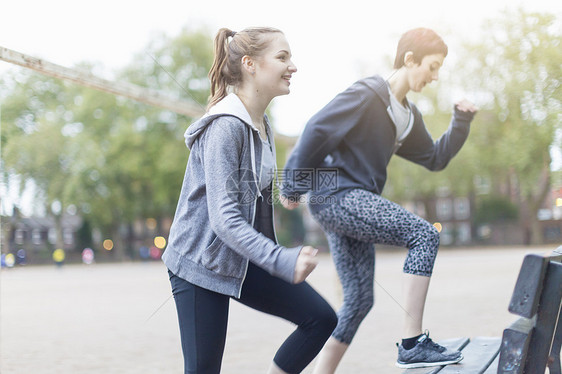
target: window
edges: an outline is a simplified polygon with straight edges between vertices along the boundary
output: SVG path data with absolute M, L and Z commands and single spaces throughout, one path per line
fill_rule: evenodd
M 55 228 L 50 228 L 48 232 L 48 240 L 50 244 L 56 244 L 57 240 L 57 232 Z
M 34 245 L 40 245 L 41 243 L 41 231 L 38 229 L 33 229 L 32 232 L 32 241 Z
M 476 189 L 477 194 L 481 195 L 482 194 L 486 194 L 490 193 L 491 187 L 490 179 L 486 177 L 476 176 L 474 178 L 474 185 Z
M 73 243 L 73 233 L 72 229 L 64 229 L 63 232 L 63 240 L 64 244 L 68 245 L 72 245 Z
M 454 239 L 453 233 L 449 224 L 443 224 L 441 233 L 440 234 L 440 243 L 444 245 L 449 245 L 453 243 Z
M 456 238 L 457 244 L 465 244 L 470 243 L 471 239 L 471 228 L 469 223 L 461 223 L 457 225 L 457 236 Z
M 465 197 L 460 197 L 455 199 L 455 218 L 458 220 L 462 220 L 469 219 L 470 217 L 470 206 L 469 199 Z
M 15 237 L 14 239 L 16 244 L 20 245 L 24 243 L 25 233 L 26 232 L 22 229 L 17 229 L 15 232 Z
M 450 220 L 452 217 L 452 211 L 453 209 L 452 204 L 452 200 L 448 198 L 442 198 L 437 200 L 437 218 L 440 220 Z

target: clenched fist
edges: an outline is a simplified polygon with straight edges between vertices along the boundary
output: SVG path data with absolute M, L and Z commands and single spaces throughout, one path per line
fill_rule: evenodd
M 316 257 L 318 250 L 310 246 L 304 246 L 301 250 L 296 263 L 294 275 L 294 283 L 297 284 L 303 282 L 314 269 L 317 265 L 318 261 Z
M 470 112 L 474 113 L 478 111 L 479 109 L 478 107 L 473 104 L 473 103 L 466 99 L 463 99 L 455 103 L 455 107 L 461 111 L 466 112 Z

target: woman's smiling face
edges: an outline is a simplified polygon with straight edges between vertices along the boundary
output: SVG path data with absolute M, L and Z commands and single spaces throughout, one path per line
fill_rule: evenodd
M 256 60 L 256 66 L 255 77 L 258 84 L 265 92 L 273 97 L 281 95 L 285 95 L 289 93 L 290 80 L 292 76 L 297 70 L 291 59 L 292 57 L 289 45 L 284 35 L 280 33 L 276 33 L 271 36 L 271 40 L 268 46 Z

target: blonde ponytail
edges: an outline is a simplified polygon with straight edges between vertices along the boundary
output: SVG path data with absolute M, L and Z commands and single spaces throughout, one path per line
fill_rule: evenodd
M 210 90 L 211 92 L 211 96 L 209 101 L 208 108 L 215 104 L 227 95 L 227 88 L 229 84 L 228 63 L 227 65 L 228 55 L 228 43 L 229 45 L 228 37 L 233 37 L 236 33 L 227 28 L 221 28 L 216 35 L 214 43 L 214 49 L 215 57 L 210 71 L 209 72 L 209 77 L 211 84 Z

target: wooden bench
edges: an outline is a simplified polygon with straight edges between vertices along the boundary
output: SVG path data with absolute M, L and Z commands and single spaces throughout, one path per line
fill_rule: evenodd
M 457 338 L 445 340 L 438 342 L 448 348 L 462 350 L 464 358 L 459 364 L 427 368 L 407 369 L 404 374 L 449 374 L 456 373 L 485 374 L 499 373 L 520 374 L 544 374 L 547 366 L 550 374 L 561 374 L 560 354 L 562 343 L 562 312 L 561 308 L 562 292 L 562 245 L 548 255 L 529 254 L 525 256 L 508 309 L 511 313 L 521 316 L 503 331 L 503 338 L 495 337 Z

